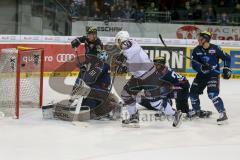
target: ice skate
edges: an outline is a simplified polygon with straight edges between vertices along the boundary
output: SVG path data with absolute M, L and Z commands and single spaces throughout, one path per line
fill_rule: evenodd
M 182 123 L 182 112 L 180 111 L 176 111 L 174 115 L 173 127 L 179 127 Z
M 122 121 L 122 127 L 135 128 L 139 128 L 140 127 L 139 124 L 139 115 L 138 110 L 136 113 L 130 116 L 130 118 L 123 120 Z
M 226 112 L 221 112 L 219 118 L 217 120 L 218 125 L 222 125 L 227 123 L 228 118 L 226 114 Z
M 189 119 L 200 118 L 208 118 L 212 115 L 212 111 L 198 110 L 200 111 L 191 110 L 187 115 L 187 116 Z

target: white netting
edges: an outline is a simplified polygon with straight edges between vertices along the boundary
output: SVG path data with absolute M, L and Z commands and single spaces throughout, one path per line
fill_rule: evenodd
M 0 100 L 0 110 L 7 116 L 15 116 L 16 108 L 16 96 L 18 96 L 16 91 L 16 87 L 17 67 L 20 68 L 20 77 L 19 81 L 20 86 L 19 103 L 20 108 L 23 107 L 39 107 L 40 86 L 41 64 L 40 62 L 42 54 L 41 55 L 41 50 L 29 50 L 21 51 L 18 58 L 18 50 L 14 48 L 9 49 L 2 49 L 0 55 L 0 95 L 1 93 Z M 20 59 L 19 63 L 16 62 Z

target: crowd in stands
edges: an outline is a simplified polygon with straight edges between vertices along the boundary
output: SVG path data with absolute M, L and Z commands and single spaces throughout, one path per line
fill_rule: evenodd
M 202 23 L 208 23 L 206 24 L 216 23 L 224 25 L 238 21 L 239 23 L 240 5 L 240 0 L 150 0 L 146 1 L 136 0 L 75 0 L 69 0 L 69 6 L 67 7 L 72 17 L 78 20 L 97 20 L 126 21 L 143 22 L 163 22 L 164 19 L 165 22 L 178 21 L 198 21 Z

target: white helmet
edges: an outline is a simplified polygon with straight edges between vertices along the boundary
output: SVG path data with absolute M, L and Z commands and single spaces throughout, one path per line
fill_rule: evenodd
M 116 34 L 115 38 L 115 42 L 118 46 L 119 45 L 123 42 L 127 40 L 129 40 L 130 36 L 128 32 L 126 31 L 120 31 Z

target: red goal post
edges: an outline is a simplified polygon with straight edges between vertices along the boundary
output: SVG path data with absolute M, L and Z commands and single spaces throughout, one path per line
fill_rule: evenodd
M 20 46 L 16 48 L 10 48 L 2 49 L 0 55 L 0 93 L 2 94 L 0 98 L 0 111 L 4 113 L 7 116 L 13 116 L 18 119 L 20 115 L 20 108 L 26 108 L 41 107 L 43 98 L 43 80 L 44 58 L 44 50 L 40 48 L 34 48 L 22 47 Z

